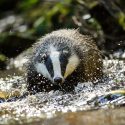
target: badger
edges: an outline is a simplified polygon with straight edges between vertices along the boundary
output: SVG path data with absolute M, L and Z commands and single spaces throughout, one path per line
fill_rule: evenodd
M 34 51 L 29 61 L 27 69 L 27 85 L 28 91 L 34 92 L 38 92 L 54 90 L 56 90 L 73 91 L 75 86 L 80 82 L 93 82 L 100 79 L 102 76 L 102 58 L 101 53 L 97 47 L 93 38 L 87 35 L 84 35 L 80 34 L 78 30 L 74 29 L 63 29 L 55 31 L 51 33 L 46 35 L 39 39 L 39 41 L 33 46 L 34 50 Z

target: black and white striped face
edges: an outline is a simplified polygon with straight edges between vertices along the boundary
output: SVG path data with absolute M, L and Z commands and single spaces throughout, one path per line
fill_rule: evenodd
M 41 74 L 46 78 L 52 81 L 52 83 L 59 84 L 63 83 L 68 76 L 71 75 L 78 66 L 80 61 L 78 57 L 75 53 L 73 53 L 67 49 L 57 50 L 58 49 L 52 46 L 50 46 L 48 52 L 41 55 L 40 55 L 38 60 L 36 60 L 35 65 L 37 72 Z

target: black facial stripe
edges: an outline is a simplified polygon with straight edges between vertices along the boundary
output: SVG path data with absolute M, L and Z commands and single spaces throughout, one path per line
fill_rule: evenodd
M 52 78 L 53 78 L 54 74 L 52 61 L 49 55 L 45 60 L 44 63 L 48 71 Z
M 61 72 L 64 77 L 64 72 L 65 74 L 67 63 L 68 65 L 69 54 L 61 54 L 59 60 L 60 60 Z

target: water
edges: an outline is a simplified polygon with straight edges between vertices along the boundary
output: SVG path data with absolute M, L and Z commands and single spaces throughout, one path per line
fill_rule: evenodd
M 108 124 L 112 121 L 112 123 L 110 124 L 115 123 L 112 120 L 116 120 L 117 124 L 118 122 L 119 117 L 120 119 L 119 123 L 125 123 L 125 116 L 123 116 L 125 109 L 124 107 L 123 107 L 119 109 L 115 109 L 113 110 L 114 107 L 119 107 L 124 106 L 125 102 L 125 65 L 124 61 L 112 60 L 104 61 L 104 62 L 104 72 L 107 74 L 108 78 L 105 82 L 99 83 L 95 85 L 91 83 L 79 83 L 75 88 L 75 93 L 64 93 L 60 91 L 50 91 L 49 93 L 45 92 L 38 93 L 34 95 L 29 95 L 24 98 L 20 98 L 15 101 L 8 102 L 7 103 L 8 99 L 7 97 L 3 102 L 4 103 L 0 103 L 0 124 L 12 124 L 10 125 L 19 124 L 27 124 L 25 125 L 32 124 L 43 124 L 48 125 L 48 124 L 52 125 L 59 124 L 65 125 L 70 123 L 74 125 L 79 124 L 77 125 L 83 124 L 90 123 L 86 121 L 86 119 L 90 119 L 95 120 L 93 124 L 95 123 L 95 125 L 99 123 L 103 124 L 102 123 L 101 119 L 106 119 Z M 22 94 L 26 92 L 26 84 L 25 75 L 23 72 L 19 72 L 19 71 L 14 69 L 12 70 L 8 70 L 4 72 L 0 72 L 0 90 L 9 93 L 13 93 L 17 90 L 19 96 L 24 95 Z M 120 92 L 113 92 L 119 94 L 114 94 L 109 97 L 114 99 L 112 101 L 108 98 L 106 98 L 110 95 L 109 92 L 113 90 L 123 90 L 123 92 L 119 91 Z M 108 122 L 108 118 L 106 113 L 106 109 L 111 109 L 107 111 L 110 116 L 111 117 L 111 121 Z M 112 116 L 112 112 L 119 112 L 117 116 Z M 13 94 L 11 94 L 10 98 L 14 99 L 15 95 Z M 96 110 L 99 109 L 105 109 L 104 111 L 102 110 Z M 109 94 L 107 97 L 103 96 L 106 95 Z M 78 122 L 76 124 L 76 118 Z M 95 119 L 92 118 L 95 117 Z M 113 118 L 116 117 L 116 119 Z M 117 95 L 120 94 L 119 96 Z

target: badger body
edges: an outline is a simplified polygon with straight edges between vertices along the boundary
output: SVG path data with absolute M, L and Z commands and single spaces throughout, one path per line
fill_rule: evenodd
M 62 30 L 54 31 L 51 33 L 46 35 L 39 40 L 33 48 L 35 49 L 33 54 L 29 62 L 27 69 L 27 79 L 28 85 L 27 87 L 29 91 L 40 92 L 42 91 L 59 90 L 61 89 L 65 91 L 72 91 L 77 84 L 79 82 L 94 81 L 100 79 L 102 76 L 102 60 L 100 52 L 95 44 L 91 36 L 81 35 L 77 30 L 69 29 L 64 29 Z

